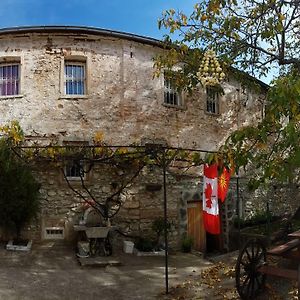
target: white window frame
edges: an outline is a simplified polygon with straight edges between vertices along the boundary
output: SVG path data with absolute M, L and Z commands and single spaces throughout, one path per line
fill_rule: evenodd
M 84 56 L 79 53 L 75 53 L 61 58 L 60 73 L 60 99 L 68 99 L 72 100 L 73 99 L 77 100 L 78 99 L 85 99 L 89 98 L 89 76 L 90 78 L 89 69 L 89 60 L 87 56 Z M 66 94 L 66 85 L 65 66 L 66 64 L 83 65 L 84 67 L 85 78 L 84 87 L 84 94 Z
M 74 97 L 78 96 L 82 96 L 87 94 L 86 75 L 86 64 L 85 62 L 81 62 L 70 60 L 66 60 L 64 64 L 64 94 L 67 96 L 74 96 Z M 83 93 L 68 93 L 67 88 L 67 84 L 68 80 L 66 72 L 66 68 L 67 66 L 82 67 L 83 71 L 83 76 L 76 80 L 76 77 L 74 81 L 74 77 L 72 76 L 70 81 L 74 82 L 78 81 L 83 83 Z
M 1 95 L 0 93 L 0 97 L 3 98 L 17 97 L 21 95 L 21 63 L 19 59 L 14 59 L 16 60 L 8 61 L 0 61 L 0 68 L 3 67 L 10 67 L 17 66 L 18 68 L 18 76 L 16 80 L 15 81 L 15 86 L 17 82 L 18 84 L 18 88 L 17 93 L 13 94 L 5 94 Z M 13 79 L 11 78 L 6 78 L 6 81 L 5 79 L 0 77 L 0 81 L 8 82 L 8 81 Z
M 216 91 L 215 91 L 210 87 L 206 87 L 206 110 L 205 108 L 206 113 L 214 115 L 219 115 L 220 113 L 220 94 Z
M 163 97 L 163 104 L 167 106 L 176 107 L 182 107 L 183 105 L 183 97 L 182 92 L 179 92 L 177 88 L 172 84 L 172 79 L 170 78 L 166 78 L 166 76 L 164 76 L 163 81 L 164 90 Z

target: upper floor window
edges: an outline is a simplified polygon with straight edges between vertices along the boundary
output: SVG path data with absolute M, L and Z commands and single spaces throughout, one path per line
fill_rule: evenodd
M 219 93 L 215 90 L 213 88 L 207 87 L 206 90 L 206 112 L 213 114 L 219 114 Z
M 85 63 L 75 62 L 70 62 L 65 62 L 65 94 L 68 95 L 85 95 L 86 93 L 86 78 Z
M 171 79 L 165 78 L 164 81 L 164 104 L 176 106 L 181 106 L 182 104 L 182 97 L 172 81 Z
M 18 63 L 11 63 L 9 64 L 0 64 L 0 96 L 2 96 L 19 95 L 20 87 L 20 64 Z

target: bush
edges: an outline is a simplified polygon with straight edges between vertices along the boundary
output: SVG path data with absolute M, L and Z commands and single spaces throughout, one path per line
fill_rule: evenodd
M 164 235 L 165 229 L 165 222 L 163 217 L 159 217 L 155 219 L 152 224 L 152 229 L 156 236 L 155 235 L 154 245 L 156 250 L 158 250 L 163 247 L 160 244 L 160 240 L 163 233 Z M 171 230 L 171 224 L 168 220 L 166 225 L 167 235 Z
M 30 222 L 37 214 L 39 207 L 39 195 L 38 191 L 40 186 L 33 176 L 32 172 L 27 165 L 19 160 L 9 147 L 5 140 L 3 138 L 0 142 L 0 226 L 15 232 L 17 239 L 20 239 L 21 230 L 27 222 Z
M 258 212 L 249 219 L 238 219 L 238 217 L 235 218 L 233 222 L 235 227 L 237 228 L 238 226 L 238 224 L 240 224 L 240 228 L 243 228 L 258 225 L 267 223 L 268 219 L 271 223 L 272 222 L 277 220 L 281 218 L 280 217 L 274 216 L 269 212 L 270 213 L 264 212 Z
M 191 252 L 192 247 L 193 243 L 193 241 L 192 237 L 189 236 L 185 236 L 185 238 L 184 236 L 181 242 L 181 248 L 183 252 L 187 253 Z
M 137 250 L 145 252 L 148 252 L 153 250 L 154 245 L 153 241 L 148 238 L 144 238 L 140 237 L 135 241 L 135 246 Z

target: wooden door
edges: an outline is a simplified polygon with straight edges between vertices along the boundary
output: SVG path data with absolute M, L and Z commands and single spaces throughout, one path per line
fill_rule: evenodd
M 187 203 L 188 225 L 188 236 L 192 237 L 193 239 L 193 249 L 198 250 L 196 251 L 206 252 L 206 233 L 204 229 L 203 219 L 202 202 L 198 201 L 194 201 L 196 202 L 189 202 Z

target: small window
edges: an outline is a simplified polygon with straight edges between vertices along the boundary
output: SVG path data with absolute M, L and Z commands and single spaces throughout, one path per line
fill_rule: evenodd
M 65 167 L 65 173 L 67 178 L 73 180 L 80 180 L 82 176 L 83 180 L 85 178 L 84 167 L 84 162 L 82 161 L 71 161 L 67 163 Z
M 215 90 L 212 88 L 207 87 L 206 90 L 206 110 L 208 113 L 215 114 L 219 114 L 219 93 Z
M 47 239 L 54 239 L 52 240 L 60 239 L 64 239 L 64 228 L 60 227 L 47 227 L 46 229 L 45 227 L 44 238 Z
M 63 145 L 65 146 L 66 150 L 69 155 L 69 159 L 66 161 L 65 168 L 65 176 L 70 180 L 81 180 L 81 176 L 85 181 L 86 178 L 85 165 L 84 161 L 76 157 L 81 153 L 79 152 L 84 151 L 86 145 L 87 147 L 89 142 L 85 141 L 63 141 Z M 76 159 L 73 159 L 75 155 Z
M 20 87 L 20 64 L 16 63 L 11 63 L 13 64 L 0 64 L 0 96 L 4 96 L 19 95 Z
M 67 61 L 69 62 L 65 62 L 65 94 L 68 95 L 85 95 L 86 93 L 86 76 L 85 63 L 75 62 Z
M 165 78 L 164 81 L 164 104 L 175 106 L 181 106 L 182 104 L 182 98 L 181 94 L 180 94 L 172 81 L 172 80 Z

